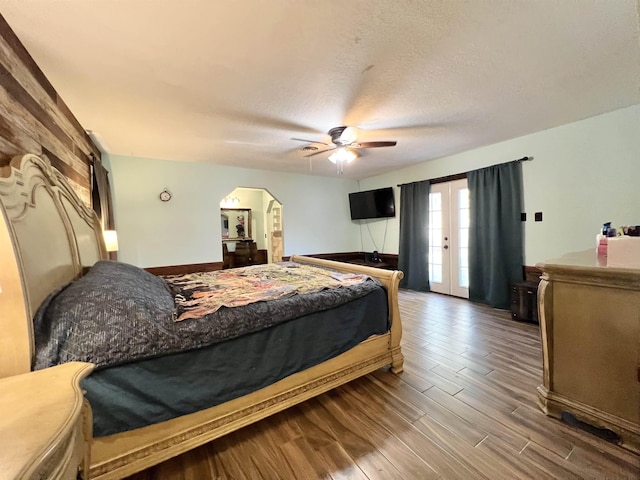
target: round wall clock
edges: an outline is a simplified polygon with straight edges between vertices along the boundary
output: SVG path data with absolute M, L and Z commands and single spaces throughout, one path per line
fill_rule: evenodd
M 159 195 L 160 200 L 164 202 L 169 202 L 167 201 L 171 200 L 172 196 L 171 192 L 167 189 L 164 189 Z

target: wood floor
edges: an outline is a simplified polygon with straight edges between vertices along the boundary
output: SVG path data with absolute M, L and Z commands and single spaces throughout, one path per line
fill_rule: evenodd
M 536 405 L 535 389 L 541 380 L 541 351 L 538 325 L 513 322 L 508 313 L 442 295 L 400 291 L 400 303 L 404 331 L 402 345 L 405 358 L 405 371 L 397 376 L 386 370 L 379 371 L 134 476 L 131 480 L 224 479 L 473 479 L 477 478 L 498 479 L 640 479 L 640 458 L 612 444 L 543 415 Z

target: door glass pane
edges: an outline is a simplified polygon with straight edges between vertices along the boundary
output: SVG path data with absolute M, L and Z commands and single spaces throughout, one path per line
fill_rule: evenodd
M 468 267 L 468 249 L 466 248 L 460 248 L 459 255 L 459 263 L 460 267 Z
M 458 204 L 460 209 L 466 208 L 470 208 L 469 197 L 469 190 L 467 189 L 462 189 L 458 191 Z
M 462 207 L 459 211 L 459 227 L 462 228 L 469 228 L 470 216 L 470 210 L 467 208 L 462 209 Z
M 429 278 L 430 282 L 435 283 L 442 283 L 442 265 L 430 264 L 429 273 Z
M 442 227 L 443 222 L 442 213 L 442 192 L 434 192 L 429 194 L 429 228 L 428 235 L 430 247 L 429 248 L 429 281 L 435 283 L 442 283 L 442 238 L 443 234 Z
M 442 212 L 440 211 L 435 211 L 430 214 L 430 224 L 431 228 L 436 229 L 442 229 Z
M 442 265 L 442 248 L 440 247 L 435 247 L 437 248 L 432 248 L 432 254 L 430 260 L 431 263 L 436 264 Z
M 460 229 L 459 232 L 459 242 L 460 248 L 468 248 L 469 230 L 467 229 Z
M 442 245 L 442 230 L 440 229 L 434 229 L 430 231 L 430 237 L 429 235 L 430 244 L 435 247 L 441 247 Z
M 429 209 L 430 211 L 434 211 L 441 210 L 442 208 L 442 200 L 440 191 L 435 193 L 430 193 L 429 196 Z
M 463 288 L 469 288 L 469 273 L 468 268 L 460 267 L 459 270 L 459 286 Z
M 459 244 L 458 253 L 458 282 L 460 287 L 465 288 L 469 288 L 469 273 L 468 248 L 469 234 L 470 214 L 469 189 L 462 189 L 458 191 L 458 236 Z

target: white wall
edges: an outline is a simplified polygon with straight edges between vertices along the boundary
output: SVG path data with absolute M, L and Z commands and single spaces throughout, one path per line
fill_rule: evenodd
M 535 160 L 523 164 L 525 207 L 528 220 L 525 224 L 525 262 L 528 266 L 568 252 L 595 247 L 595 233 L 604 221 L 612 221 L 614 226 L 625 224 L 640 224 L 640 197 L 638 186 L 640 175 L 640 104 L 592 118 L 444 158 L 431 161 L 356 182 L 341 178 L 314 177 L 196 163 L 178 162 L 112 155 L 103 161 L 111 167 L 116 221 L 120 244 L 119 259 L 142 267 L 221 261 L 219 202 L 236 187 L 266 188 L 283 203 L 285 254 L 363 251 L 398 252 L 400 202 L 398 184 L 455 174 L 531 155 Z M 393 186 L 395 191 L 397 214 L 395 218 L 353 222 L 349 219 L 348 192 Z M 160 202 L 157 195 L 167 186 L 175 196 L 169 203 Z M 544 222 L 533 222 L 536 211 L 543 211 Z
M 640 223 L 640 104 L 599 116 L 448 157 L 435 160 L 360 181 L 360 190 L 391 186 L 395 188 L 397 213 L 400 207 L 398 184 L 446 176 L 516 159 L 531 155 L 535 160 L 523 163 L 523 181 L 527 221 L 525 225 L 525 264 L 530 265 L 573 251 L 595 248 L 595 236 L 604 221 L 612 221 L 614 226 Z M 386 220 L 370 222 L 369 227 L 377 243 L 383 237 L 385 225 L 388 229 L 385 253 L 398 253 L 399 219 L 397 215 L 386 224 Z M 362 226 L 362 237 L 365 252 L 375 249 L 366 228 Z M 543 211 L 543 222 L 533 222 L 534 212 Z
M 236 187 L 265 188 L 283 203 L 284 246 L 286 255 L 294 254 L 356 251 L 360 249 L 360 238 L 357 225 L 351 222 L 349 215 L 348 193 L 357 190 L 357 182 L 341 178 L 322 177 L 245 169 L 201 163 L 191 163 L 112 155 L 107 160 L 111 168 L 115 215 L 120 247 L 118 257 L 121 261 L 145 267 L 214 262 L 222 261 L 220 217 L 220 201 Z M 174 195 L 170 202 L 161 202 L 157 196 L 166 186 Z

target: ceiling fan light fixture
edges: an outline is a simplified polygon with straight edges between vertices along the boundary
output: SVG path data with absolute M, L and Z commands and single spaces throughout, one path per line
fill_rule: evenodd
M 346 127 L 343 131 L 340 136 L 340 139 L 343 145 L 347 145 L 352 143 L 356 141 L 357 136 L 357 132 L 355 128 L 353 127 Z
M 338 146 L 346 146 L 356 141 L 357 135 L 357 129 L 353 127 L 344 126 L 334 127 L 335 128 L 330 129 L 328 133 L 331 138 L 332 143 Z
M 335 164 L 342 163 L 349 163 L 353 161 L 358 155 L 352 150 L 345 148 L 337 148 L 328 158 L 328 160 Z

